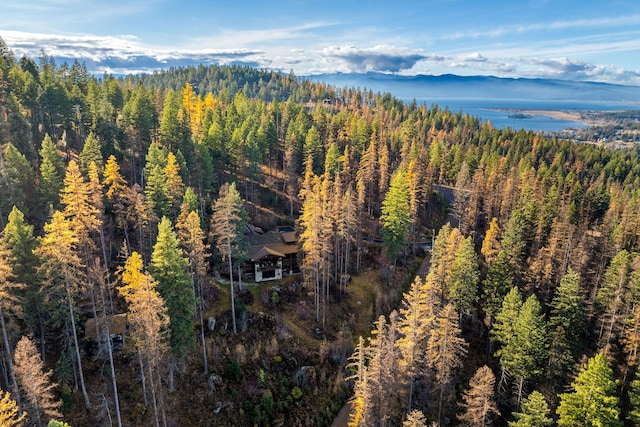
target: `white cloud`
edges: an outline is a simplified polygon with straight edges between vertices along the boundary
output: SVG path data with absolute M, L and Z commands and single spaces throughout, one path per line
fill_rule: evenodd
M 7 31 L 0 34 L 5 40 L 8 46 L 19 56 L 24 54 L 33 58 L 38 57 L 42 48 L 49 55 L 62 60 L 74 60 L 85 61 L 89 69 L 94 72 L 131 70 L 147 72 L 178 65 L 217 64 L 242 63 L 259 67 L 265 65 L 264 51 L 260 50 L 240 49 L 164 49 L 143 44 L 135 37 L 126 35 L 118 36 L 70 35 L 56 35 Z
M 333 46 L 327 47 L 322 50 L 322 55 L 328 59 L 338 60 L 347 71 L 361 72 L 374 71 L 395 73 L 413 68 L 417 62 L 428 59 L 433 60 L 441 60 L 436 55 L 427 55 L 422 50 L 404 48 L 387 45 L 379 45 L 369 48 L 363 48 L 352 46 Z

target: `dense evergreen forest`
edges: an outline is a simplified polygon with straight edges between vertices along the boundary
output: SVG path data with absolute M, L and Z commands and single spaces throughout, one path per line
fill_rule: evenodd
M 497 129 L 472 117 L 433 106 L 403 103 L 389 95 L 358 88 L 336 88 L 289 75 L 243 67 L 199 66 L 123 78 L 91 75 L 82 63 L 58 64 L 43 52 L 38 59 L 16 57 L 0 38 L 0 318 L 2 357 L 0 367 L 0 420 L 2 425 L 181 425 L 329 425 L 345 400 L 352 397 L 349 425 L 640 426 L 640 166 L 637 149 L 613 149 L 549 138 L 532 132 Z M 268 229 L 287 224 L 298 231 L 300 272 L 267 287 L 242 282 L 242 274 L 228 274 L 246 261 L 246 229 L 253 225 Z M 111 339 L 120 322 L 128 325 L 124 344 Z M 442 188 L 452 189 L 453 198 L 442 197 Z M 428 255 L 420 249 L 434 238 Z M 415 276 L 420 263 L 426 274 Z

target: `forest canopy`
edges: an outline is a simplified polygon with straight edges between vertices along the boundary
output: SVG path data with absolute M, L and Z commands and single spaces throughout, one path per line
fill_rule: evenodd
M 44 52 L 37 58 L 16 58 L 0 38 L 0 322 L 3 338 L 2 414 L 20 423 L 23 411 L 30 422 L 42 426 L 55 417 L 77 424 L 164 424 L 189 419 L 189 412 L 178 404 L 181 387 L 193 380 L 203 409 L 216 388 L 231 396 L 214 404 L 227 420 L 237 416 L 247 425 L 267 425 L 290 411 L 289 425 L 330 424 L 330 415 L 312 397 L 353 390 L 351 425 L 424 425 L 428 422 L 457 425 L 632 425 L 640 419 L 640 240 L 640 166 L 638 148 L 614 149 L 543 136 L 530 131 L 496 128 L 473 117 L 433 105 L 405 104 L 391 95 L 360 88 L 339 88 L 283 73 L 240 66 L 177 67 L 150 75 L 120 77 L 91 75 L 83 63 L 59 64 Z M 296 364 L 291 375 L 277 351 L 250 376 L 246 354 L 238 350 L 249 321 L 251 303 L 240 271 L 248 261 L 246 231 L 287 225 L 299 235 L 298 296 L 314 309 L 308 319 L 321 339 L 339 341 L 337 330 L 346 327 L 344 349 L 320 360 L 320 350 L 306 361 L 324 374 L 313 375 Z M 347 322 L 331 325 L 351 278 L 369 269 L 379 270 L 384 288 L 367 314 L 367 330 L 357 330 Z M 117 354 L 110 333 L 113 316 L 126 313 L 134 345 Z M 207 329 L 211 302 L 220 292 L 229 297 L 228 328 Z M 86 319 L 95 319 L 96 348 L 88 349 L 84 337 Z M 423 262 L 423 246 L 431 247 L 423 276 L 413 279 L 412 261 Z M 265 307 L 278 304 L 280 293 L 263 298 Z M 584 409 L 590 393 L 596 395 L 598 408 Z M 134 403 L 121 406 L 120 385 Z M 190 378 L 188 367 L 197 365 L 201 373 Z M 43 380 L 29 389 L 29 375 Z M 226 342 L 227 355 L 213 343 Z M 296 301 L 300 314 L 309 307 Z

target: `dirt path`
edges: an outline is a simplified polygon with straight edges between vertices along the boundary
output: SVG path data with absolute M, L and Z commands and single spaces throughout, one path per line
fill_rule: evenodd
M 347 402 L 341 409 L 331 425 L 331 427 L 347 427 L 348 425 L 349 414 L 351 409 L 351 403 Z

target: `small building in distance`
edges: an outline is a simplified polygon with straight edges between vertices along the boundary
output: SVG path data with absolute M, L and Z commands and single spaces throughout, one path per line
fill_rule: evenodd
M 298 252 L 297 237 L 295 230 L 291 227 L 280 227 L 276 230 L 265 232 L 258 227 L 248 224 L 246 227 L 245 235 L 249 244 L 247 251 L 247 261 L 243 269 L 246 275 L 253 278 L 257 282 L 280 279 L 285 275 L 292 274 L 299 271 L 297 259 Z
M 118 351 L 123 348 L 127 325 L 127 314 L 121 314 L 109 315 L 105 317 L 109 327 L 110 337 L 113 351 Z M 103 332 L 98 330 L 102 325 L 101 319 L 98 319 L 98 328 L 96 328 L 96 318 L 88 318 L 85 324 L 84 335 L 85 340 L 91 342 L 97 342 L 99 338 L 97 334 Z

